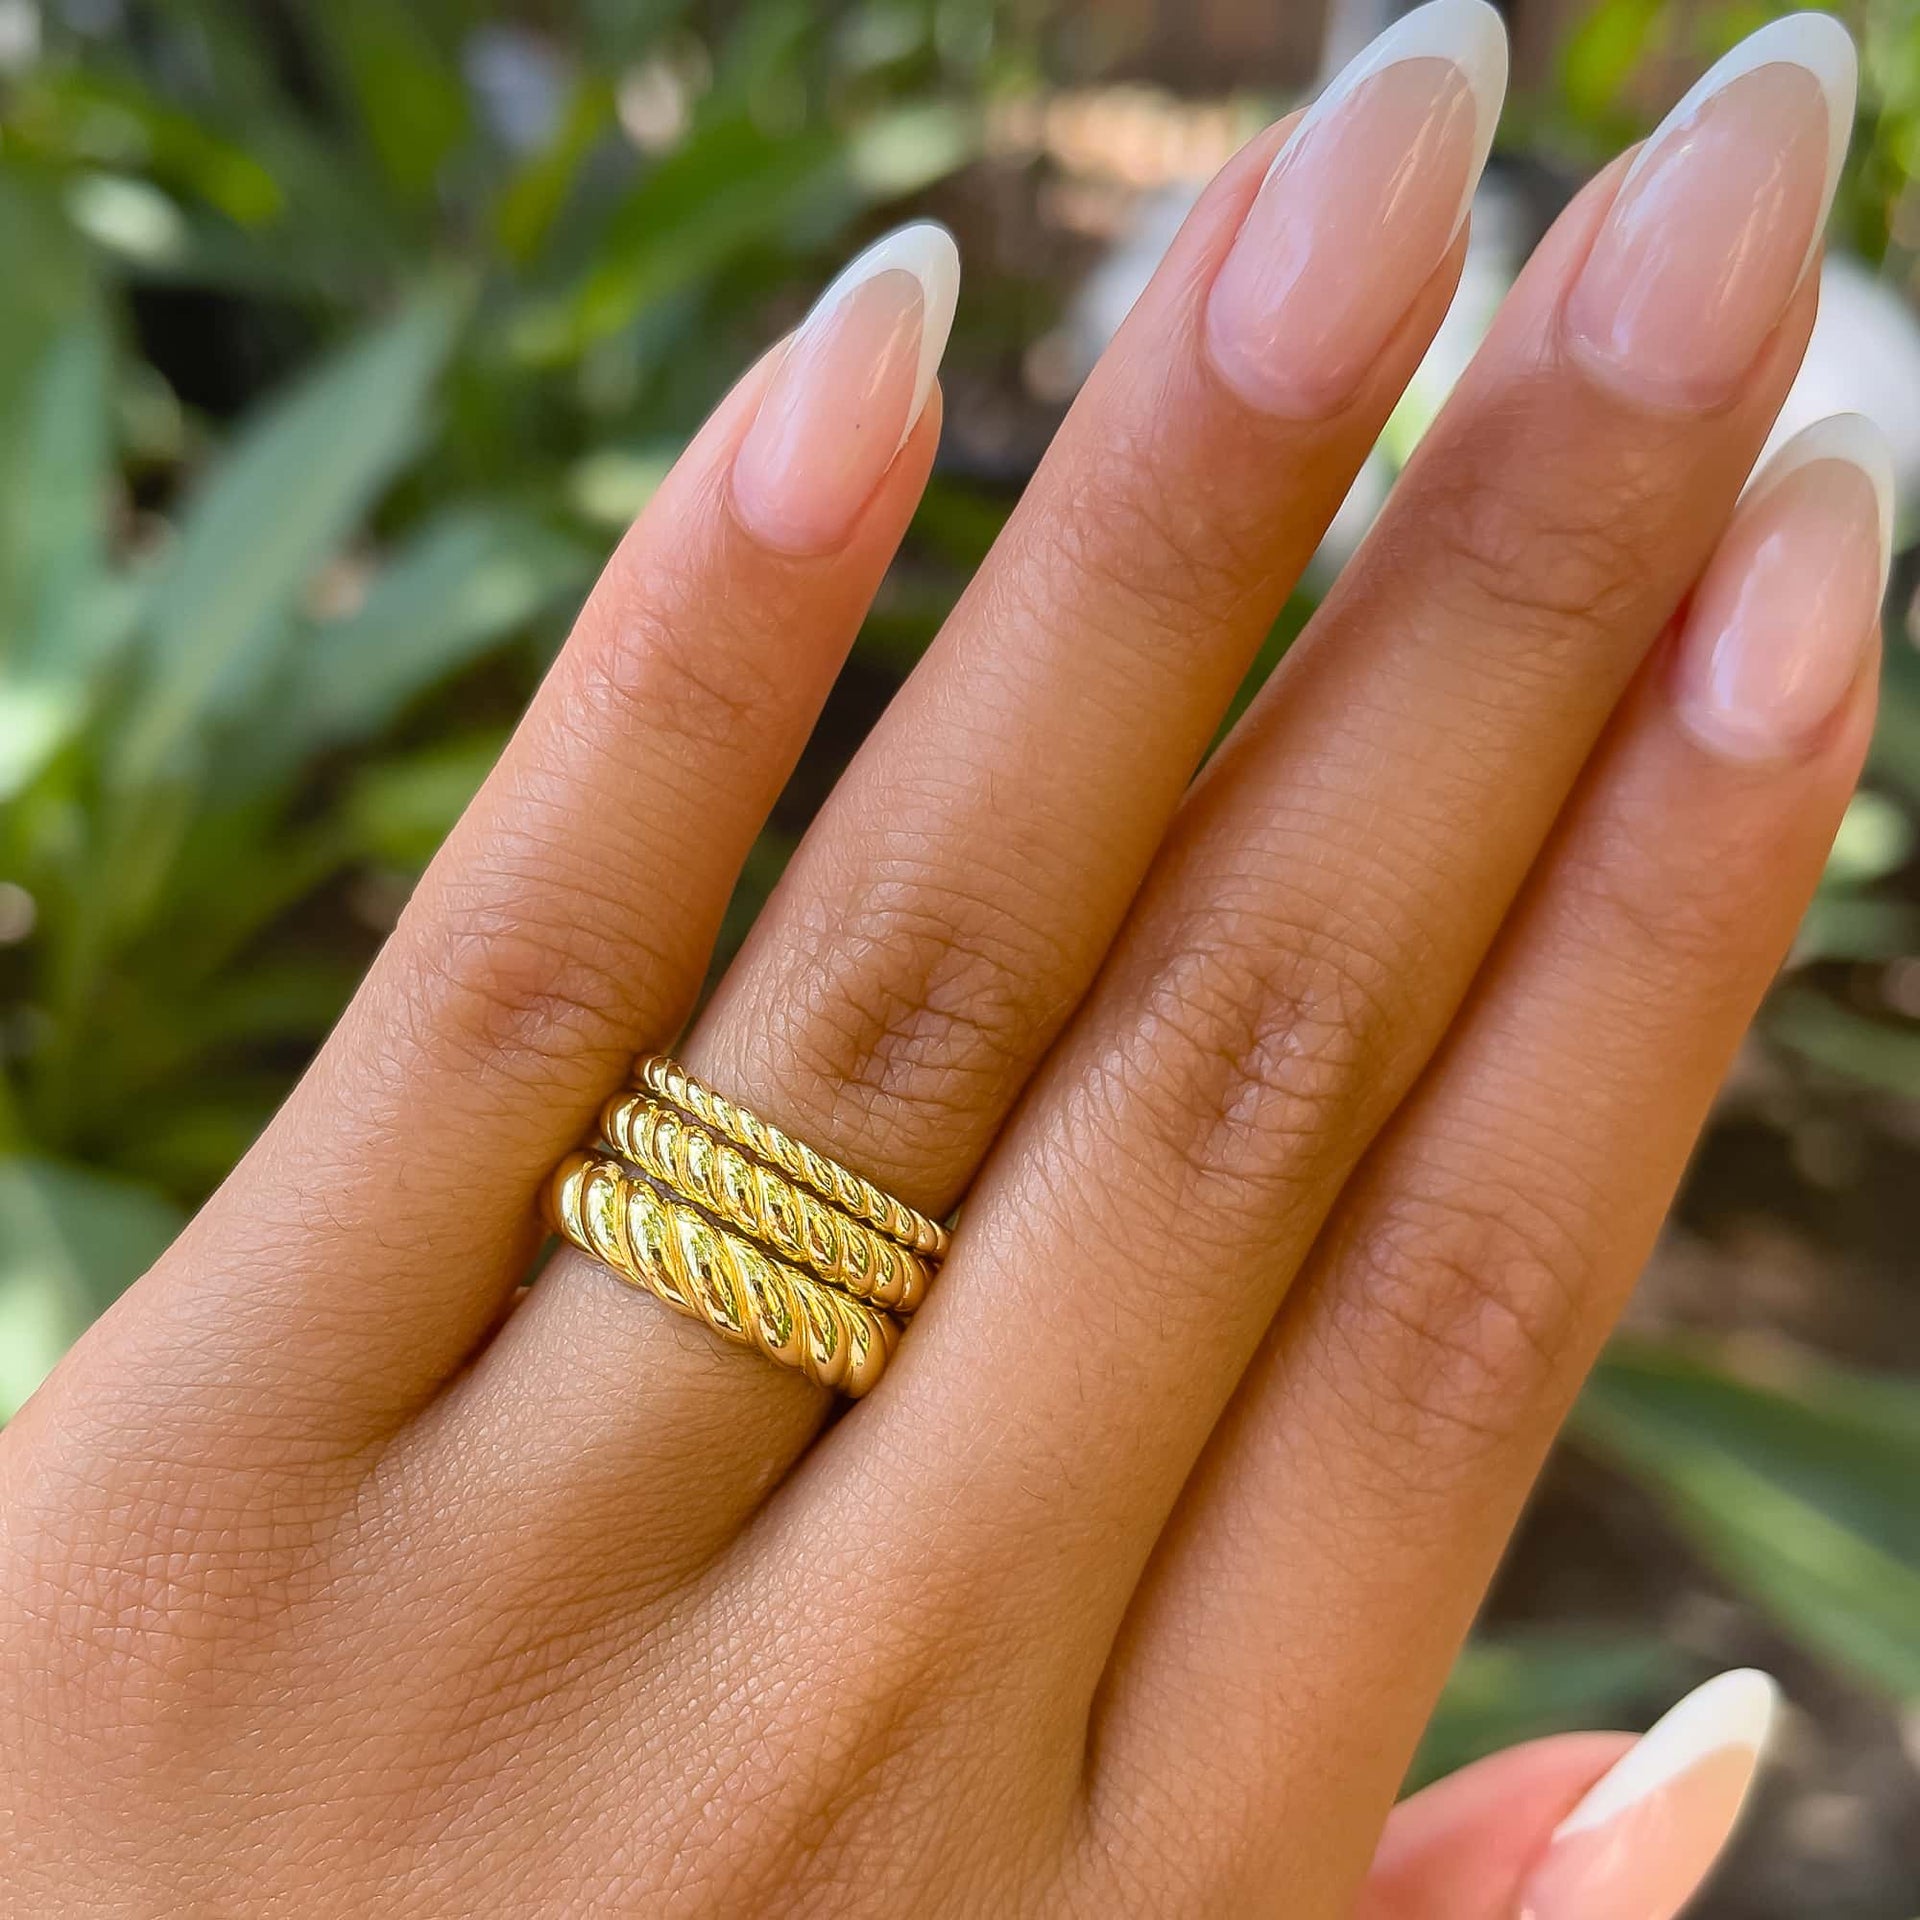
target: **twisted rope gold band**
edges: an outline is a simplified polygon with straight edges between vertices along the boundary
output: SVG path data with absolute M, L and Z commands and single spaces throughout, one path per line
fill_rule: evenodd
M 944 1228 L 845 1167 L 714 1092 L 665 1055 L 651 1055 L 635 1063 L 634 1083 L 643 1091 L 671 1105 L 740 1148 L 913 1252 L 944 1259 L 950 1238 Z
M 755 1161 L 678 1110 L 641 1093 L 616 1096 L 602 1111 L 604 1140 L 618 1153 L 675 1194 L 753 1238 L 784 1259 L 802 1264 L 823 1280 L 902 1316 L 918 1307 L 935 1270 L 933 1262 L 792 1183 L 777 1169 Z
M 888 1315 L 835 1288 L 819 1282 L 706 1218 L 698 1209 L 669 1198 L 604 1156 L 582 1153 L 564 1160 L 550 1181 L 547 1198 L 551 1223 L 566 1239 L 608 1267 L 620 1278 L 735 1343 L 746 1345 L 848 1397 L 860 1397 L 876 1384 L 898 1340 L 898 1326 Z

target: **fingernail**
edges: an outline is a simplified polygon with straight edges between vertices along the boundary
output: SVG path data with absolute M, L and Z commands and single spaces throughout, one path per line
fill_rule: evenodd
M 1519 1902 L 1518 1920 L 1672 1920 L 1701 1885 L 1731 1835 L 1775 1723 L 1779 1695 L 1775 1682 L 1763 1672 L 1747 1669 L 1721 1674 L 1681 1700 L 1596 1784 L 1555 1831 Z
M 731 487 L 737 517 L 755 537 L 781 552 L 812 555 L 841 545 L 923 412 L 952 323 L 959 283 L 959 256 L 950 233 L 932 222 L 898 228 L 858 256 L 826 290 L 791 340 L 736 455 Z
M 1605 379 L 1655 404 L 1704 409 L 1729 397 L 1780 320 L 1818 246 L 1851 131 L 1857 72 L 1853 43 L 1840 23 L 1826 14 L 1800 13 L 1775 22 L 1745 40 L 1708 71 L 1652 135 L 1631 166 L 1569 297 L 1565 316 L 1571 339 Z
M 1879 616 L 1890 561 L 1894 482 L 1891 452 L 1880 430 L 1863 416 L 1848 413 L 1820 421 L 1786 443 L 1751 484 L 1693 600 L 1675 662 L 1675 701 L 1681 719 L 1697 740 L 1722 757 L 1756 762 L 1789 757 L 1814 741 L 1853 685 Z
M 1347 402 L 1452 243 L 1464 218 L 1491 145 L 1507 78 L 1506 40 L 1499 16 L 1484 0 L 1430 0 L 1395 23 L 1338 75 L 1300 121 L 1272 164 L 1210 292 L 1204 333 L 1213 362 L 1238 394 L 1262 410 L 1292 418 L 1325 418 Z

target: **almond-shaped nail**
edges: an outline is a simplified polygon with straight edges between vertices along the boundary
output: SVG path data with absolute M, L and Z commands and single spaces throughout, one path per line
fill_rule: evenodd
M 1525 1885 L 1516 1920 L 1673 1920 L 1704 1881 L 1731 1836 L 1775 1724 L 1779 1690 L 1768 1675 L 1749 1669 L 1722 1674 L 1681 1700 L 1597 1783 L 1556 1830 Z
M 1802 13 L 1775 22 L 1749 37 L 1709 70 L 1652 135 L 1630 166 L 1567 302 L 1566 323 L 1575 347 L 1606 379 L 1651 403 L 1683 409 L 1712 407 L 1730 397 L 1781 319 L 1818 246 L 1851 132 L 1856 88 L 1856 55 L 1846 30 L 1828 14 Z
M 922 221 L 896 230 L 859 255 L 826 290 L 788 344 L 735 458 L 731 486 L 736 515 L 749 532 L 768 546 L 794 555 L 827 552 L 843 543 L 925 408 L 953 320 L 960 274 L 957 248 L 945 227 Z
M 1214 364 L 1238 394 L 1263 411 L 1295 419 L 1325 418 L 1346 404 L 1457 236 L 1490 148 L 1506 84 L 1506 39 L 1499 15 L 1482 0 L 1430 0 L 1395 23 L 1336 77 L 1295 127 L 1270 168 L 1209 293 L 1204 335 Z
M 1817 422 L 1786 443 L 1753 481 L 1694 597 L 1674 662 L 1674 695 L 1680 719 L 1696 739 L 1722 757 L 1755 762 L 1789 758 L 1815 740 L 1854 683 L 1875 632 L 1890 561 L 1894 478 L 1891 452 L 1880 430 L 1863 416 L 1848 413 Z

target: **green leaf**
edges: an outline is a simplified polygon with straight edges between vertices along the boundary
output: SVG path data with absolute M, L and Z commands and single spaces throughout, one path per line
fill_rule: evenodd
M 110 424 L 111 355 L 103 317 L 92 311 L 55 340 L 36 371 L 18 453 L 30 477 L 21 520 L 10 541 L 24 625 L 13 637 L 19 648 L 9 662 L 42 683 L 77 684 L 90 670 L 104 629 L 98 617 L 105 598 L 105 521 L 113 451 Z
M 176 1209 L 146 1189 L 64 1163 L 21 1157 L 0 1160 L 0 1418 L 11 1418 L 89 1321 L 152 1263 L 178 1232 L 183 1219 Z
M 572 194 L 588 162 L 616 118 L 613 90 L 599 76 L 589 76 L 578 82 L 552 142 L 526 162 L 500 196 L 494 221 L 501 245 L 513 260 L 524 263 L 532 258 L 549 235 Z
M 1761 1029 L 1771 1041 L 1820 1068 L 1861 1085 L 1903 1097 L 1920 1097 L 1920 1031 L 1868 1018 L 1806 987 L 1776 993 L 1765 1008 Z
M 457 506 L 445 510 L 413 537 L 380 575 L 359 610 L 310 634 L 292 664 L 292 676 L 280 700 L 280 725 L 302 751 L 370 738 L 395 720 L 412 700 L 518 631 L 554 603 L 579 591 L 591 577 L 594 559 L 584 549 L 523 514 L 499 507 Z
M 1829 1659 L 1898 1701 L 1920 1698 L 1920 1384 L 1861 1376 L 1799 1360 L 1779 1363 L 1780 1379 L 1755 1382 L 1678 1347 L 1622 1341 L 1601 1365 L 1576 1411 L 1574 1432 L 1658 1495 L 1676 1526 L 1706 1561 Z
M 333 357 L 250 424 L 192 501 L 156 589 L 143 637 L 141 686 L 118 744 L 111 771 L 122 791 L 138 790 L 159 778 L 214 720 L 229 719 L 267 684 L 308 581 L 362 520 L 423 435 L 430 391 L 453 340 L 463 303 L 444 291 L 419 299 L 397 319 Z
M 1920 909 L 1898 899 L 1866 897 L 1831 886 L 1817 894 L 1796 938 L 1793 960 L 1803 966 L 1820 959 L 1887 961 L 1920 951 Z
M 1529 1632 L 1475 1639 L 1461 1653 L 1426 1732 L 1407 1783 L 1409 1792 L 1474 1760 L 1517 1743 L 1553 1733 L 1617 1724 L 1632 1705 L 1673 1692 L 1677 1664 L 1670 1650 L 1657 1641 L 1548 1632 Z
M 936 102 L 905 106 L 877 115 L 854 130 L 848 140 L 844 159 L 849 176 L 866 197 L 879 201 L 899 198 L 922 191 L 959 169 L 978 154 L 982 129 L 978 115 L 951 104 Z
M 1826 863 L 1826 884 L 1861 885 L 1891 873 L 1911 857 L 1915 841 L 1913 821 L 1904 807 L 1884 795 L 1864 790 L 1852 796 Z
M 684 448 L 684 442 L 670 441 L 635 447 L 605 447 L 588 454 L 577 461 L 567 477 L 570 503 L 585 518 L 612 529 L 626 528 L 638 517 L 662 484 Z
M 767 133 L 746 116 L 710 121 L 650 171 L 616 212 L 590 269 L 571 295 L 530 308 L 514 331 L 518 349 L 534 361 L 560 361 L 627 327 L 647 308 L 715 269 L 748 244 L 783 233 L 796 204 L 839 175 L 840 146 L 825 128 L 783 136 Z
M 1568 104 L 1582 117 L 1605 124 L 1616 110 L 1628 82 L 1648 52 L 1667 15 L 1664 0 L 1601 0 L 1567 39 L 1561 61 L 1561 87 Z
M 385 178 L 404 199 L 420 203 L 431 196 L 446 160 L 469 133 L 470 112 L 460 77 L 438 47 L 411 0 L 330 0 L 312 16 L 332 42 L 338 66 L 348 83 L 374 156 Z
M 367 768 L 354 783 L 347 800 L 347 816 L 354 840 L 367 856 L 408 872 L 423 869 L 494 764 L 506 740 L 503 734 L 488 733 L 446 743 L 412 756 Z
M 1880 705 L 1869 765 L 1874 773 L 1902 789 L 1909 797 L 1920 797 L 1920 658 L 1912 647 L 1889 646 L 1883 665 Z
M 110 464 L 109 353 L 105 316 L 72 237 L 45 199 L 0 176 L 0 248 L 10 268 L 0 288 L 0 664 L 14 681 L 46 686 L 75 684 L 65 650 L 74 637 L 69 629 L 100 576 Z

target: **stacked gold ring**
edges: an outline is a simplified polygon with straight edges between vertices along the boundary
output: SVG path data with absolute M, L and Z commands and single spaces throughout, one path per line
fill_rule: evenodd
M 790 1261 L 806 1266 L 819 1278 L 893 1312 L 909 1314 L 919 1305 L 936 1268 L 928 1259 L 791 1182 L 778 1169 L 750 1159 L 740 1148 L 706 1130 L 683 1111 L 631 1092 L 611 1100 L 602 1115 L 602 1135 L 621 1155 L 656 1181 Z
M 838 1207 L 914 1251 L 942 1259 L 949 1248 L 948 1230 L 827 1156 L 820 1153 L 710 1089 L 665 1055 L 643 1056 L 634 1069 L 635 1084 L 645 1092 L 673 1106 Z
M 879 1378 L 899 1338 L 902 1319 L 919 1305 L 948 1247 L 947 1230 L 856 1174 L 702 1085 L 667 1058 L 650 1055 L 636 1064 L 633 1090 L 616 1097 L 602 1112 L 600 1147 L 568 1157 L 550 1181 L 546 1210 L 555 1229 L 622 1279 L 719 1333 L 852 1398 L 866 1393 Z

